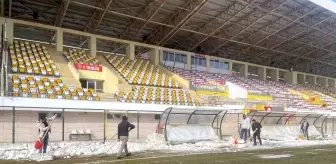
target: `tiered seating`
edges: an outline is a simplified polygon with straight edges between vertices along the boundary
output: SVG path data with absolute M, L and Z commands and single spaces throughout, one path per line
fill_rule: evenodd
M 61 99 L 84 100 L 94 100 L 98 101 L 101 99 L 97 95 L 93 90 L 82 89 L 82 88 L 67 87 L 63 84 L 61 79 L 57 78 L 34 76 L 16 75 L 12 75 L 12 80 L 13 96 L 17 96 L 37 98 Z
M 181 69 L 179 68 L 167 67 L 168 69 L 177 74 L 183 77 L 187 80 L 190 81 L 193 86 L 196 86 L 200 88 L 211 89 L 215 89 L 216 87 L 215 83 L 211 83 L 207 82 L 204 78 L 201 77 L 199 73 L 201 71 L 194 71 Z
M 69 49 L 69 50 L 63 52 L 63 54 L 67 59 L 69 61 L 73 63 L 87 64 L 92 65 L 99 65 L 99 61 L 94 57 L 90 57 L 90 56 L 86 54 L 84 50 Z
M 254 79 L 250 79 L 245 77 L 238 77 L 226 74 L 216 73 L 211 73 L 202 71 L 181 69 L 182 68 L 177 68 L 167 67 L 172 71 L 178 74 L 183 77 L 187 80 L 191 81 L 195 85 L 204 85 L 208 88 L 212 88 L 210 81 L 224 80 L 227 82 L 231 82 L 235 84 L 248 90 L 249 93 L 256 94 L 260 94 L 273 96 L 273 101 L 262 102 L 268 105 L 279 106 L 285 106 L 288 110 L 295 111 L 305 110 L 307 111 L 318 110 L 331 109 L 336 107 L 335 100 L 330 97 L 323 95 L 319 95 L 323 101 L 327 103 L 327 107 L 323 107 L 320 105 L 315 105 L 308 102 L 308 101 L 297 95 L 294 95 L 289 92 L 290 89 L 300 91 L 306 91 L 307 93 L 307 88 L 303 88 L 297 85 L 293 85 L 281 82 L 266 81 Z
M 105 57 L 107 60 L 114 68 L 117 71 L 127 80 L 129 84 L 143 85 L 152 86 L 165 87 L 176 88 L 180 88 L 180 86 L 173 78 L 168 75 L 164 73 L 158 68 L 152 64 L 147 60 L 139 59 L 131 60 L 126 57 L 120 56 L 114 56 L 106 54 L 105 53 Z
M 217 86 L 223 85 L 217 82 L 220 80 L 222 80 L 231 82 L 243 88 L 247 89 L 249 93 L 260 94 L 263 92 L 237 78 L 233 76 L 227 74 L 215 73 L 211 73 L 203 71 L 194 70 L 190 70 L 179 68 L 167 67 L 168 69 L 177 74 L 183 77 L 187 80 L 191 82 L 193 86 L 197 86 L 199 88 L 214 89 L 219 87 Z
M 310 90 L 306 88 L 303 88 L 299 86 L 281 82 L 267 81 L 252 79 L 247 79 L 248 83 L 249 83 L 255 86 L 259 89 L 268 94 L 272 96 L 274 100 L 272 103 L 281 104 L 285 105 L 289 111 L 298 111 L 303 110 L 307 111 L 320 110 L 330 109 L 333 107 L 332 103 L 328 103 L 326 100 L 328 106 L 327 107 L 323 107 L 320 105 L 315 105 L 310 103 L 306 100 L 304 100 L 301 96 L 297 95 L 291 94 L 289 90 L 295 90 L 297 91 L 309 93 L 317 95 L 317 93 L 314 93 Z M 319 95 L 321 98 L 323 102 L 326 96 L 322 94 Z M 331 105 L 330 107 L 329 104 Z
M 132 91 L 133 92 L 126 93 L 122 91 L 116 92 L 116 95 L 119 101 L 123 102 L 140 103 L 162 104 L 181 105 L 198 105 L 199 102 L 186 91 L 187 90 L 179 89 L 163 88 L 153 87 L 133 86 Z
M 57 68 L 55 64 L 51 58 L 49 53 L 46 47 L 42 46 L 38 43 L 27 42 L 15 40 L 14 45 L 10 45 L 9 48 L 9 54 L 11 59 L 12 67 L 12 72 L 14 73 L 31 74 L 47 76 L 60 76 L 59 70 Z

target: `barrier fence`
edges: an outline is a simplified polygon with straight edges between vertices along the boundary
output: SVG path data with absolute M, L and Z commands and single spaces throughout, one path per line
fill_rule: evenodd
M 146 140 L 150 134 L 159 132 L 158 123 L 161 118 L 162 112 L 144 111 L 107 110 L 73 109 L 34 108 L 10 107 L 2 107 L 0 111 L 0 143 L 28 143 L 38 140 L 38 120 L 39 116 L 46 116 L 50 117 L 56 114 L 58 114 L 51 127 L 50 141 L 54 142 L 65 141 L 99 141 L 104 142 L 108 140 L 116 140 L 117 128 L 118 124 L 121 120 L 122 116 L 128 116 L 129 121 L 137 127 L 130 132 L 130 140 Z M 266 125 L 273 125 L 300 124 L 303 118 L 307 118 L 311 126 L 315 126 L 324 137 L 332 136 L 336 135 L 336 117 L 329 114 L 308 113 L 272 112 L 256 112 L 247 114 L 250 118 L 254 118 Z M 235 110 L 229 110 L 221 122 L 221 134 L 216 134 L 220 136 L 239 136 L 239 121 L 242 117 L 241 111 Z M 220 125 L 216 125 L 218 128 Z
M 46 116 L 50 118 L 55 114 L 57 115 L 51 126 L 50 141 L 66 141 L 89 140 L 105 142 L 107 140 L 117 139 L 117 127 L 121 120 L 122 116 L 128 116 L 129 121 L 137 127 L 130 132 L 130 139 L 136 139 L 143 140 L 147 139 L 147 136 L 156 132 L 157 125 L 161 112 L 145 111 L 127 111 L 119 110 L 110 111 L 102 109 L 101 110 L 77 109 L 73 109 L 31 108 L 13 107 L 7 108 L 7 107 L 0 110 L 0 142 L 5 143 L 14 143 L 33 142 L 38 140 L 38 120 L 39 116 Z

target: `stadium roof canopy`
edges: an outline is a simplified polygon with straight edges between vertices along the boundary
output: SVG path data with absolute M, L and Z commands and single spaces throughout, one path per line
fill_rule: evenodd
M 21 19 L 108 36 L 148 43 L 162 46 L 243 61 L 264 65 L 288 69 L 292 68 L 298 71 L 336 77 L 336 21 L 334 13 L 307 0 L 7 0 L 3 0 L 5 9 L 4 15 L 17 19 Z M 15 37 L 20 37 L 50 42 L 54 42 L 54 32 L 24 27 L 15 27 L 14 32 Z M 87 38 L 76 36 L 70 36 L 64 35 L 64 44 L 85 47 Z M 97 43 L 97 50 L 113 51 L 123 46 L 119 44 L 103 43 Z M 140 48 L 136 51 L 141 52 Z

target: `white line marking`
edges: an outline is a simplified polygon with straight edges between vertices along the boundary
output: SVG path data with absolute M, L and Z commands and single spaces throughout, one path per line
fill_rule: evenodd
M 91 162 L 81 163 L 75 163 L 78 164 L 92 164 L 109 163 L 113 163 L 117 162 L 130 161 L 140 160 L 153 159 L 163 158 L 172 157 L 179 157 L 184 156 L 195 155 L 206 154 L 210 154 L 208 153 L 192 153 L 192 154 L 176 155 L 171 155 L 161 156 L 149 157 L 135 158 L 127 159 L 123 159 L 117 160 L 119 159 L 107 161 L 108 160 L 99 160 Z

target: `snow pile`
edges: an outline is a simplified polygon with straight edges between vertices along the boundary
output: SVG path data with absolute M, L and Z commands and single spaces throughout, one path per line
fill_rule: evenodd
M 38 150 L 35 150 L 33 146 L 35 145 L 31 144 L 14 144 L 16 145 L 8 144 L 1 144 L 0 155 L 0 160 L 31 160 L 38 161 L 53 160 L 53 157 L 51 153 L 42 154 L 38 153 Z
M 195 142 L 205 141 L 218 140 L 219 138 L 215 133 L 213 128 L 210 126 L 202 126 L 190 125 L 187 125 L 183 126 L 167 126 L 167 134 L 168 142 L 171 144 L 191 143 L 197 143 Z
M 223 152 L 231 152 L 260 149 L 267 149 L 288 147 L 307 146 L 330 144 L 336 144 L 336 140 L 304 141 L 285 141 L 263 140 L 263 146 L 253 147 L 249 141 L 244 147 L 240 147 L 234 144 L 234 138 L 230 137 L 223 139 L 225 140 L 204 141 L 195 143 L 196 144 L 187 143 L 176 145 L 170 145 L 166 143 L 164 137 L 159 134 L 150 134 L 145 142 L 129 142 L 128 147 L 129 151 L 134 153 L 139 152 L 154 151 L 158 150 L 167 153 L 191 154 L 196 153 Z M 76 156 L 93 156 L 106 154 L 111 155 L 116 155 L 120 146 L 121 142 L 113 141 L 107 142 L 105 143 L 93 141 L 85 141 L 81 142 L 65 142 L 53 143 L 51 142 L 48 148 L 48 153 L 43 155 L 38 153 L 38 151 L 34 149 L 34 144 L 0 144 L 0 160 L 32 160 L 36 161 L 51 160 L 55 157 L 68 158 Z
M 37 161 L 50 160 L 55 157 L 64 158 L 69 158 L 75 156 L 92 156 L 105 154 L 110 155 L 115 155 L 118 151 L 122 142 L 113 141 L 107 142 L 105 144 L 101 142 L 91 141 L 68 142 L 50 143 L 48 147 L 48 153 L 43 155 L 38 153 L 38 151 L 34 149 L 34 144 L 15 144 L 15 150 L 12 144 L 0 144 L 3 149 L 0 152 L 0 159 L 9 160 L 33 160 Z M 182 153 L 191 152 L 202 152 L 215 151 L 223 147 L 227 147 L 233 145 L 221 140 L 212 141 L 200 142 L 193 144 L 167 145 L 163 136 L 155 133 L 148 136 L 146 142 L 128 142 L 128 148 L 130 152 L 138 152 L 158 150 L 168 152 L 184 152 Z
M 269 126 L 263 126 L 261 134 L 261 138 L 265 139 L 269 139 L 283 141 L 290 141 L 297 140 L 302 133 L 301 132 L 300 125 L 275 125 Z M 310 126 L 308 130 L 310 137 L 317 137 L 321 136 L 321 135 L 314 126 Z

